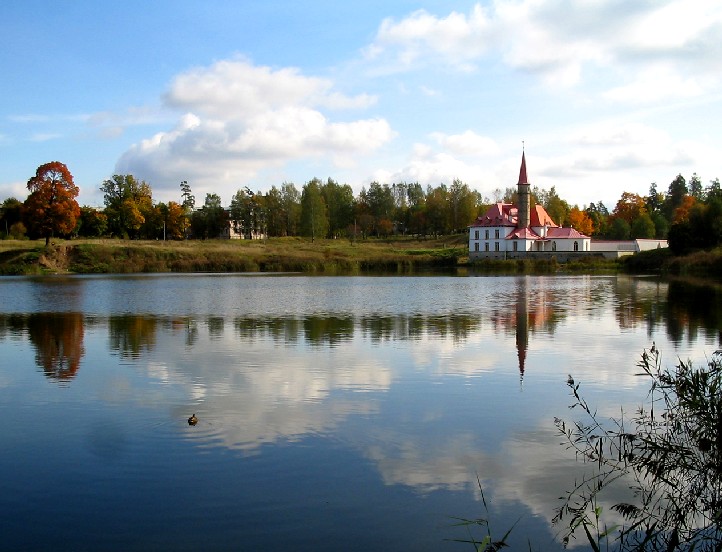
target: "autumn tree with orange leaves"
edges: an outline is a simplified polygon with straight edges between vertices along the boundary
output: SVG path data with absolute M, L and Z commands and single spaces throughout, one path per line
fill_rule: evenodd
M 591 237 L 594 230 L 593 221 L 586 212 L 581 210 L 576 206 L 571 208 L 568 219 L 569 224 L 575 229 L 581 233 Z
M 75 228 L 80 212 L 80 207 L 75 199 L 80 191 L 73 181 L 73 178 L 66 165 L 60 162 L 55 161 L 39 166 L 34 177 L 30 178 L 27 184 L 30 194 L 24 203 L 25 217 L 32 231 L 46 238 L 46 247 L 55 233 L 62 234 L 70 234 Z

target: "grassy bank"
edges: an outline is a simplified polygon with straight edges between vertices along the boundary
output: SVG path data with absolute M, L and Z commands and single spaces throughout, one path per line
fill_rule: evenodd
M 464 267 L 473 273 L 494 274 L 606 273 L 623 271 L 639 274 L 657 273 L 664 275 L 718 278 L 722 275 L 722 250 L 695 253 L 684 257 L 674 257 L 669 249 L 661 249 L 613 260 L 596 257 L 588 257 L 562 264 L 553 259 L 496 260 L 488 259 L 468 264 L 467 237 L 462 234 L 434 239 L 399 238 L 391 240 L 367 239 L 351 243 L 348 239 L 311 241 L 303 238 L 274 238 L 262 241 L 230 240 L 189 241 L 177 242 L 112 240 L 56 240 L 46 249 L 44 241 L 0 240 L 0 275 L 20 275 L 68 273 L 227 272 L 299 272 L 315 274 L 363 274 L 380 273 L 407 274 L 430 269 L 449 269 Z
M 344 240 L 311 240 L 300 238 L 278 238 L 261 241 L 214 240 L 177 242 L 104 240 L 56 241 L 47 249 L 42 242 L 18 241 L 0 241 L 0 274 L 91 273 L 204 272 L 291 272 L 343 274 L 385 272 L 390 273 L 405 273 L 426 269 L 455 267 L 465 262 L 467 253 L 466 236 L 460 235 L 441 239 L 360 240 L 354 243 Z
M 697 277 L 703 278 L 722 279 L 722 249 L 718 248 L 710 251 L 700 251 L 683 256 L 674 256 L 670 250 L 666 248 L 644 252 L 625 258 L 625 267 L 627 271 L 635 273 L 651 272 L 674 276 Z

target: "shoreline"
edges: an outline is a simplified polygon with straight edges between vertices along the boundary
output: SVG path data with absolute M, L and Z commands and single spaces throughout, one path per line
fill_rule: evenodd
M 669 250 L 656 250 L 614 260 L 592 257 L 561 263 L 554 257 L 542 259 L 468 261 L 467 235 L 458 235 L 422 239 L 409 237 L 350 241 L 341 239 L 270 238 L 266 240 L 146 241 L 106 239 L 82 240 L 54 240 L 47 248 L 43 241 L 13 240 L 0 240 L 0 275 L 104 274 L 157 273 L 292 273 L 338 275 L 361 275 L 384 274 L 412 275 L 431 271 L 448 272 L 460 271 L 478 274 L 598 274 L 623 273 L 694 277 L 716 281 L 722 273 L 722 251 L 699 252 L 683 257 L 674 257 Z

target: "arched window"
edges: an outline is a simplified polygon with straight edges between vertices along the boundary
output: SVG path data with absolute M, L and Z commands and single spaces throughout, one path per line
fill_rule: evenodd
M 574 250 L 575 252 L 579 251 L 579 245 L 577 241 L 575 241 L 574 244 Z

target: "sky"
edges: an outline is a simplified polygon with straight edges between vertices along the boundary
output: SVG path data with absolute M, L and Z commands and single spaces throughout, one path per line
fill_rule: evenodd
M 188 181 L 199 205 L 208 193 L 217 193 L 228 206 L 235 191 L 246 187 L 261 192 L 292 182 L 299 189 L 313 177 L 351 185 L 356 194 L 372 183 L 414 182 L 434 186 L 460 180 L 493 201 L 498 191 L 517 184 L 522 149 L 525 153 L 530 183 L 581 207 L 602 200 L 611 210 L 623 191 L 646 195 L 652 182 L 663 192 L 679 173 L 688 180 L 695 172 L 705 185 L 722 175 L 722 3 L 717 0 L 547 0 L 445 1 L 367 0 L 363 2 L 264 0 L 168 0 L 104 2 L 93 0 L 6 0 L 0 4 L 0 198 L 27 198 L 27 181 L 44 162 L 65 162 L 80 189 L 79 204 L 103 207 L 102 182 L 115 174 L 130 174 L 151 184 L 155 201 L 180 201 L 180 181 Z

